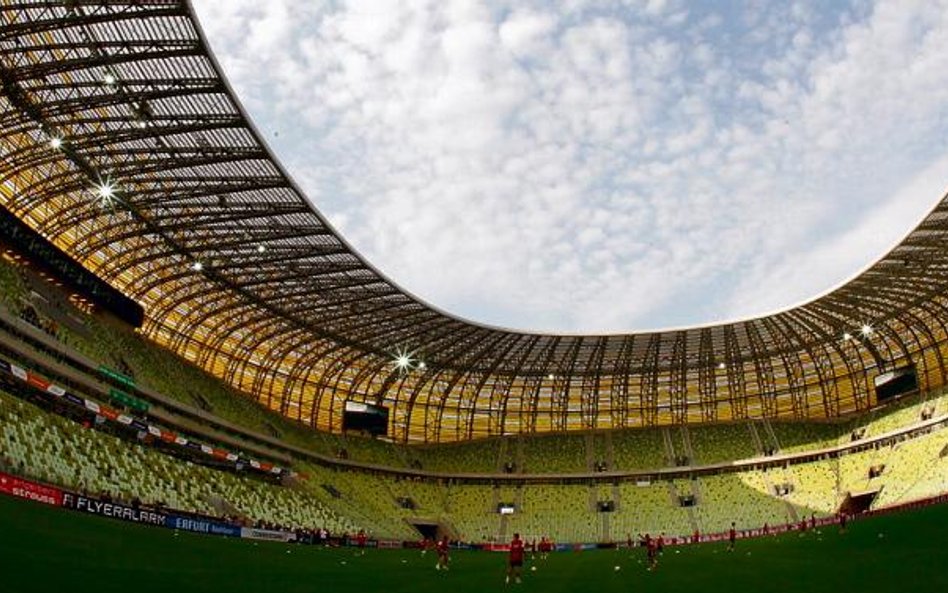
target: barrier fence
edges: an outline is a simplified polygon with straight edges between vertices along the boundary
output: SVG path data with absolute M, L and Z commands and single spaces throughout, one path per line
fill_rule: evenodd
M 90 514 L 118 519 L 131 522 L 142 523 L 158 526 L 165 526 L 169 516 L 159 511 L 146 510 L 119 503 L 105 501 L 92 498 L 79 494 L 74 494 L 70 492 L 64 492 L 62 499 L 62 506 L 77 511 Z
M 0 472 L 0 493 L 16 497 L 30 500 L 54 506 L 63 506 L 64 492 L 57 488 L 41 484 L 8 474 Z

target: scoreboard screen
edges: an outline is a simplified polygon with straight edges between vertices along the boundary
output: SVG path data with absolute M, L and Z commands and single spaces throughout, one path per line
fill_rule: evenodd
M 387 434 L 388 430 L 389 411 L 386 407 L 350 401 L 345 404 L 343 419 L 343 431 L 363 431 L 375 436 L 383 436 Z
M 881 374 L 875 377 L 874 381 L 877 399 L 879 403 L 899 396 L 905 394 L 914 392 L 918 390 L 918 382 L 916 370 L 914 365 L 909 364 Z

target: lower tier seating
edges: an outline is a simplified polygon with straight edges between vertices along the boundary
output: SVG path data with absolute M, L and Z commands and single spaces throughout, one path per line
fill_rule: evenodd
M 45 411 L 0 391 L 0 454 L 11 471 L 95 495 L 106 493 L 115 499 L 129 501 L 136 499 L 145 504 L 159 504 L 189 512 L 213 515 L 236 515 L 255 521 L 263 521 L 288 527 L 323 527 L 338 533 L 354 530 L 357 524 L 335 513 L 317 498 L 298 490 L 206 467 L 169 456 L 150 447 L 126 441 Z

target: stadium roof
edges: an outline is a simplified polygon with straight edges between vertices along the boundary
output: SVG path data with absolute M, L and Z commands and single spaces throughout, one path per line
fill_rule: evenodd
M 944 199 L 896 248 L 853 280 L 813 301 L 773 315 L 726 324 L 622 335 L 559 335 L 519 332 L 458 319 L 412 296 L 363 260 L 308 202 L 255 130 L 214 60 L 188 2 L 172 0 L 109 1 L 71 0 L 56 3 L 4 1 L 0 6 L 0 203 L 94 272 L 145 306 L 145 334 L 284 414 L 323 429 L 339 429 L 345 399 L 391 405 L 393 437 L 400 440 L 446 441 L 488 435 L 756 418 L 829 418 L 874 406 L 873 379 L 879 373 L 914 361 L 923 389 L 944 385 L 945 370 L 948 204 Z

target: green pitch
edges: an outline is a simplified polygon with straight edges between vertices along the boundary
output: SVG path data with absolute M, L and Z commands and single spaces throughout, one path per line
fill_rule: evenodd
M 667 549 L 656 572 L 645 571 L 643 552 L 626 550 L 552 554 L 547 561 L 526 562 L 523 584 L 504 586 L 505 554 L 481 552 L 453 552 L 450 572 L 435 572 L 435 554 L 401 550 L 369 550 L 359 557 L 350 549 L 325 549 L 187 534 L 84 515 L 0 496 L 0 590 L 5 593 L 86 591 L 104 593 L 124 591 L 173 593 L 189 591 L 226 592 L 437 592 L 538 591 L 549 593 L 564 591 L 680 591 L 684 592 L 761 591 L 770 592 L 948 590 L 948 543 L 943 535 L 948 521 L 948 506 L 940 506 L 851 523 L 848 533 L 841 535 L 834 529 L 738 542 L 737 551 L 728 554 L 725 543 Z

